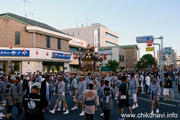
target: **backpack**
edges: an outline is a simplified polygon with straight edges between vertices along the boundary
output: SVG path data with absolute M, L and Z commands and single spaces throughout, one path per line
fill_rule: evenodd
M 172 88 L 172 81 L 169 79 L 167 80 L 165 86 L 166 84 L 166 88 Z
M 10 96 L 11 94 L 12 89 L 12 85 L 11 84 L 7 84 L 6 87 L 5 92 L 7 96 Z

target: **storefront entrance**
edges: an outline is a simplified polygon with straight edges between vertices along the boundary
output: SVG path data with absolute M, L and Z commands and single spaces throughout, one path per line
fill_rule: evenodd
M 5 72 L 9 74 L 10 73 L 21 73 L 21 63 L 23 62 L 17 61 L 0 61 L 0 72 L 4 72 L 3 73 Z
M 43 71 L 44 69 L 45 73 L 58 72 L 64 72 L 64 63 L 60 62 L 43 62 Z

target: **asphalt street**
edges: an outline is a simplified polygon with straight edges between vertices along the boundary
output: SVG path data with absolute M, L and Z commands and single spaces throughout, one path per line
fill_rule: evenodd
M 171 102 L 173 101 L 164 102 L 161 98 L 160 101 L 160 114 L 166 114 L 167 116 L 167 113 L 174 113 L 179 115 L 179 117 L 177 118 L 164 118 L 166 117 L 160 118 L 139 118 L 143 116 L 138 114 L 143 113 L 148 114 L 151 112 L 150 108 L 150 104 L 149 97 L 145 95 L 138 95 L 138 99 L 139 107 L 133 110 L 133 114 L 136 114 L 136 118 L 134 119 L 144 119 L 146 120 L 150 119 L 157 120 L 161 119 L 174 120 L 180 120 L 180 106 L 178 109 L 176 105 L 179 104 L 176 102 Z M 52 114 L 47 111 L 44 113 L 47 120 L 85 120 L 85 116 L 81 117 L 79 115 L 81 112 L 81 108 L 79 105 L 79 109 L 74 111 L 72 111 L 70 110 L 73 106 L 73 104 L 71 100 L 71 96 L 69 95 L 67 95 L 66 98 L 68 106 L 68 107 L 70 111 L 70 114 L 66 115 L 63 115 L 63 112 L 57 112 L 54 114 Z M 111 112 L 110 119 L 111 120 L 116 120 L 120 113 L 120 111 L 118 107 L 118 102 L 117 104 L 115 100 L 114 102 L 114 107 Z M 103 120 L 103 119 L 100 115 L 101 113 L 101 109 L 99 105 L 98 108 L 98 109 L 95 114 L 94 119 L 95 120 Z M 50 108 L 50 109 L 54 109 L 53 108 L 56 98 L 55 96 L 52 96 L 52 102 Z M 14 117 L 17 115 L 17 111 L 16 107 L 14 107 L 12 116 Z M 124 109 L 124 113 L 130 114 L 127 108 Z M 15 119 L 17 120 L 21 120 L 24 114 L 22 114 L 21 118 Z M 130 100 L 130 104 L 132 107 L 132 100 Z M 132 118 L 126 118 L 126 120 L 130 120 Z M 155 104 L 155 108 L 154 112 L 156 110 L 156 106 Z M 4 110 L 4 114 L 6 113 Z

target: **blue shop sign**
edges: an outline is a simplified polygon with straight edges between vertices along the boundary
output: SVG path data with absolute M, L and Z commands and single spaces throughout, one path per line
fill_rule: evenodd
M 52 58 L 57 58 L 66 59 L 70 59 L 71 55 L 69 54 L 65 54 L 65 55 L 64 57 L 64 53 L 60 53 L 52 52 Z
M 25 52 L 22 50 L 4 50 L 0 49 L 0 56 L 29 56 L 30 55 L 30 51 L 28 50 L 25 51 Z

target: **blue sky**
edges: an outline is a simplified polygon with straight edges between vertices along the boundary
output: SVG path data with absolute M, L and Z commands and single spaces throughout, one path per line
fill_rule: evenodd
M 139 36 L 152 35 L 155 37 L 160 37 L 162 34 L 164 37 L 164 47 L 171 47 L 176 50 L 179 56 L 180 54 L 180 47 L 179 49 L 180 41 L 179 37 L 180 33 L 180 0 L 28 0 L 27 7 L 27 17 L 32 19 L 32 14 L 34 14 L 33 19 L 38 21 L 43 22 L 56 28 L 59 29 L 73 28 L 76 27 L 76 21 L 79 28 L 82 24 L 87 27 L 87 17 L 89 19 L 88 24 L 90 24 L 90 17 L 91 19 L 91 23 L 100 23 L 102 24 L 119 35 L 119 44 L 122 45 L 132 44 L 136 44 L 136 37 Z M 24 5 L 23 0 L 1 0 L 0 9 L 0 13 L 11 12 L 19 15 L 24 16 Z M 141 48 L 141 55 L 146 54 L 145 49 L 147 44 L 138 44 L 139 48 Z M 157 39 L 155 42 L 159 43 L 161 41 Z

